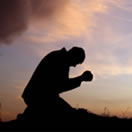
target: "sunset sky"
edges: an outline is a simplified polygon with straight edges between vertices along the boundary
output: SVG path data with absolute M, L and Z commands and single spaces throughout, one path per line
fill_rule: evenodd
M 126 116 L 132 117 L 132 7 L 132 0 L 47 0 L 1 0 L 0 3 L 0 102 L 2 105 L 2 120 L 5 121 L 16 119 L 17 114 L 22 113 L 26 106 L 21 96 L 24 89 L 38 64 L 45 55 L 54 50 L 60 49 L 64 47 L 68 50 L 74 46 L 78 46 L 84 48 L 86 53 L 86 58 L 83 64 L 79 65 L 75 68 L 71 67 L 69 75 L 72 77 L 82 74 L 86 70 L 90 70 L 94 76 L 93 82 L 83 82 L 81 86 L 72 91 L 66 92 L 60 95 L 63 98 L 71 105 L 77 108 L 82 107 L 94 113 L 101 114 L 104 112 L 104 108 L 107 107 L 111 115 L 123 116 L 126 110 Z

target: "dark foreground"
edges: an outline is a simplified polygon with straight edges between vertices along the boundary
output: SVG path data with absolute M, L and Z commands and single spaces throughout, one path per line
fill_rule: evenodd
M 37 118 L 31 118 L 31 120 L 22 119 L 16 118 L 18 119 L 7 122 L 1 122 L 0 125 L 0 131 L 132 131 L 132 119 L 123 119 L 116 117 L 109 117 L 101 116 L 87 112 L 87 110 L 81 109 L 75 109 L 73 108 L 72 110 L 73 112 L 68 113 L 63 116 L 63 114 L 56 116 L 53 115 L 54 113 L 49 116 L 46 116 L 45 114 L 45 118 L 41 118 L 35 119 Z M 40 118 L 39 114 L 38 115 Z

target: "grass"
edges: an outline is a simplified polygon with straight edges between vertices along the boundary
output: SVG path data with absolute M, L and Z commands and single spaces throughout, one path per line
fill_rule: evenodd
M 49 122 L 50 124 L 51 125 L 45 125 L 47 124 L 45 119 L 42 119 L 42 120 L 38 118 L 36 121 L 32 120 L 29 122 L 23 121 L 25 122 L 20 122 L 20 123 L 16 120 L 8 122 L 0 122 L 0 132 L 2 128 L 3 129 L 2 131 L 24 131 L 40 131 L 41 128 L 41 131 L 132 131 L 132 125 L 131 127 L 132 122 L 132 118 L 129 118 L 127 117 L 128 111 L 130 108 L 129 106 L 123 113 L 122 111 L 122 118 L 116 117 L 118 116 L 113 116 L 107 107 L 104 107 L 104 112 L 100 115 L 95 114 L 90 112 L 86 109 L 80 108 L 73 108 L 74 112 L 75 115 L 69 113 L 68 115 L 64 114 L 64 118 L 63 120 L 63 115 L 61 115 L 61 118 L 54 116 L 58 119 L 50 118 L 48 115 L 48 119 L 54 120 L 54 123 L 58 125 L 57 126 L 51 124 L 53 122 Z M 24 123 L 27 127 L 27 124 L 29 127 L 24 128 Z M 54 112 L 54 109 L 53 110 Z

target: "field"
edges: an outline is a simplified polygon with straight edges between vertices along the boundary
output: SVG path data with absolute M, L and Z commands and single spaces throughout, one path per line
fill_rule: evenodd
M 62 114 L 60 116 L 56 116 L 50 115 L 53 117 L 48 117 L 48 120 L 43 118 L 41 119 L 38 118 L 36 121 L 36 119 L 29 121 L 23 120 L 25 121 L 18 120 L 14 120 L 7 122 L 1 122 L 0 125 L 0 131 L 132 131 L 132 119 L 130 118 L 119 118 L 115 116 L 111 116 L 111 117 L 103 115 L 98 115 L 91 113 L 84 109 L 77 109 L 73 108 L 74 112 L 74 114 L 69 114 L 68 112 L 66 117 L 66 113 L 64 117 Z

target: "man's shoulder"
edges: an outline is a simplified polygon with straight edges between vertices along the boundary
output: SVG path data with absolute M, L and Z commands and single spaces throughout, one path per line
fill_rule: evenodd
M 64 47 L 61 49 L 59 50 L 62 52 L 67 52 L 66 48 Z
M 52 56 L 50 55 L 54 56 L 57 55 L 61 55 L 64 54 L 64 56 L 67 52 L 65 48 L 61 48 L 63 49 L 53 51 L 47 55 Z
M 52 52 L 59 53 L 67 53 L 67 49 L 66 51 L 65 47 L 64 47 L 59 50 L 54 51 Z
M 61 48 L 63 49 L 53 51 L 48 54 L 48 55 L 43 58 L 43 61 L 49 60 L 47 61 L 52 60 L 59 60 L 61 58 L 65 58 L 65 57 L 67 53 L 66 49 L 65 48 Z

